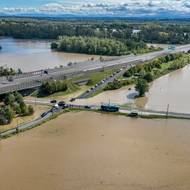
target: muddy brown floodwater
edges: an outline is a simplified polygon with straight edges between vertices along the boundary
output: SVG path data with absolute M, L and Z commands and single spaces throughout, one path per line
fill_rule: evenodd
M 78 112 L 74 113 L 67 113 L 37 128 L 7 139 L 0 142 L 0 190 L 88 190 L 186 190 L 190 189 L 190 129 L 189 121 L 183 120 L 150 120 L 132 119 L 121 116 L 117 116 L 88 112 Z
M 61 65 L 64 66 L 68 64 L 70 62 L 78 62 L 90 60 L 92 58 L 97 59 L 101 56 L 92 55 L 80 54 L 68 53 L 56 52 L 52 52 L 50 48 L 50 41 L 40 40 L 26 40 L 7 38 L 0 38 L 0 45 L 2 46 L 2 50 L 0 52 L 0 66 L 9 67 L 16 69 L 20 68 L 22 71 L 27 72 L 44 69 L 58 67 Z
M 160 110 L 166 111 L 167 109 L 168 104 L 169 106 L 169 111 L 186 113 L 190 113 L 190 100 L 189 102 L 190 92 L 189 84 L 190 82 L 190 64 L 182 69 L 173 72 L 158 79 L 154 81 L 151 87 L 147 96 L 148 101 L 145 107 L 149 109 Z

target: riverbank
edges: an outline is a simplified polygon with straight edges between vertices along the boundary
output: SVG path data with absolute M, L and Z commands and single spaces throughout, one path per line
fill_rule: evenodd
M 189 164 L 190 160 L 190 156 L 188 148 L 190 144 L 189 134 L 190 135 L 189 121 L 181 120 L 147 120 L 143 119 L 135 120 L 121 116 L 117 116 L 88 112 L 77 112 L 73 113 L 67 113 L 39 127 L 8 139 L 1 142 L 0 151 L 0 162 L 1 164 L 0 177 L 3 181 L 0 185 L 0 189 L 13 190 L 26 189 L 30 190 L 37 189 L 56 190 L 67 189 L 89 190 L 93 189 L 104 190 L 104 189 L 113 190 L 117 187 L 121 190 L 148 190 L 152 189 L 171 190 L 176 189 L 181 190 L 190 188 L 189 183 L 190 169 Z

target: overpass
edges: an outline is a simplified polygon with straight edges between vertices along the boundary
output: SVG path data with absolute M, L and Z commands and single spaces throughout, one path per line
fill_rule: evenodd
M 158 57 L 172 53 L 182 52 L 186 52 L 190 50 L 190 44 L 186 45 L 180 46 L 177 46 L 175 51 L 171 51 L 165 50 L 149 53 L 143 54 L 144 55 L 122 56 L 111 60 L 100 62 L 102 61 L 89 61 L 83 62 L 60 68 L 50 69 L 37 71 L 26 73 L 21 74 L 9 77 L 0 77 L 0 95 L 15 91 L 19 91 L 24 90 L 36 88 L 40 87 L 44 81 L 53 80 L 51 79 L 60 80 L 76 77 L 78 75 L 101 70 L 104 68 L 120 67 L 130 65 L 128 64 L 133 64 L 135 65 L 140 64 L 143 62 L 151 60 L 157 57 Z

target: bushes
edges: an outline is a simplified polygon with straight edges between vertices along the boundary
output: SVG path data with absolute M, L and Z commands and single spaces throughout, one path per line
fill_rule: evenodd
M 129 85 L 133 83 L 135 81 L 131 80 L 125 80 L 121 81 L 115 80 L 112 82 L 108 83 L 106 87 L 104 88 L 105 92 L 107 90 L 114 90 L 122 88 L 121 87 Z
M 32 106 L 28 106 L 24 103 L 22 95 L 17 92 L 13 93 L 7 94 L 3 102 L 5 104 L 0 107 L 0 125 L 10 124 L 15 115 L 20 116 L 25 116 L 32 115 L 34 112 L 34 110 Z
M 106 87 L 105 86 L 104 90 L 115 90 L 121 88 L 122 86 L 121 82 L 115 80 L 115 81 L 108 83 Z
M 50 95 L 54 93 L 62 91 L 66 91 L 68 88 L 68 86 L 66 82 L 64 81 L 49 81 L 51 82 L 47 82 L 43 83 L 40 89 L 40 93 L 44 95 Z

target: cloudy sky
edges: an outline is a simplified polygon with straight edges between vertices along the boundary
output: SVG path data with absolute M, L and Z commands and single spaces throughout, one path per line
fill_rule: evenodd
M 181 16 L 190 17 L 190 0 L 0 0 L 0 13 L 13 14 L 21 14 L 25 13 L 26 14 L 32 13 L 33 14 L 53 14 L 57 15 L 60 14 L 65 15 L 63 14 L 84 15 L 100 15 L 107 16 L 105 15 L 122 16 L 154 16 L 158 15 L 163 16 L 163 15 L 168 16 Z

